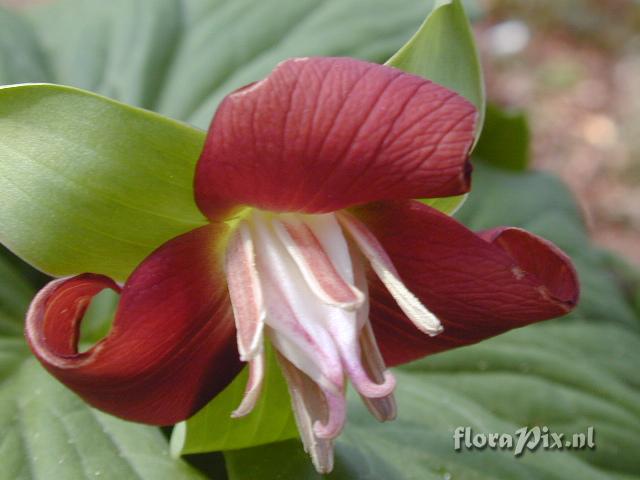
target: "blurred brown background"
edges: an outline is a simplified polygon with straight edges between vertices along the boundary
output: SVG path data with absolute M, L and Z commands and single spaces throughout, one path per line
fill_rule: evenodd
M 486 15 L 476 26 L 477 36 L 482 53 L 489 98 L 502 106 L 526 109 L 532 130 L 533 162 L 535 167 L 556 172 L 571 187 L 583 207 L 588 225 L 596 242 L 624 255 L 640 266 L 640 0 L 485 0 L 480 3 Z
M 576 195 L 584 210 L 586 220 L 596 242 L 621 254 L 640 266 L 640 0 L 477 0 L 480 19 L 475 25 L 486 77 L 489 98 L 503 107 L 526 110 L 532 128 L 533 166 L 554 172 L 563 178 Z M 19 7 L 51 0 L 0 0 L 0 5 Z

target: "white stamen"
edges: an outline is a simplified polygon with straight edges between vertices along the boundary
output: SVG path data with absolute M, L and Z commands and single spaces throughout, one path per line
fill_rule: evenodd
M 249 362 L 249 375 L 245 391 L 241 403 L 231 415 L 232 418 L 237 418 L 248 415 L 253 410 L 260 395 L 264 378 L 265 362 L 265 355 L 262 348 Z
M 427 309 L 413 293 L 407 289 L 384 249 L 370 231 L 358 220 L 346 213 L 340 213 L 338 218 L 350 234 L 362 252 L 368 259 L 373 269 L 387 289 L 396 301 L 399 307 L 419 330 L 431 336 L 435 336 L 443 331 L 442 325 L 435 315 Z
M 319 438 L 324 439 L 333 439 L 340 435 L 346 420 L 346 398 L 344 392 L 335 393 L 323 391 L 324 396 L 327 403 L 327 409 L 328 413 L 326 423 L 316 419 L 313 425 L 314 434 Z
M 376 342 L 370 322 L 367 320 L 360 336 L 360 344 L 362 352 L 363 362 L 367 370 L 375 381 L 383 381 L 388 373 Z M 376 398 L 370 396 L 360 395 L 363 401 L 371 413 L 381 422 L 392 420 L 396 418 L 397 408 L 393 391 L 387 395 Z
M 328 406 L 318 386 L 286 359 L 283 355 L 277 354 L 278 360 L 287 383 L 292 402 L 293 411 L 305 451 L 310 455 L 315 468 L 321 474 L 330 473 L 333 468 L 333 439 L 321 438 L 316 434 L 314 426 L 319 422 L 325 422 L 328 417 Z
M 256 268 L 254 247 L 249 228 L 245 221 L 242 221 L 230 239 L 225 258 L 225 266 L 227 281 L 237 332 L 238 348 L 241 360 L 247 361 L 254 357 L 262 347 L 262 336 L 266 314 L 262 289 Z
M 362 362 L 365 369 L 373 380 L 377 382 L 384 382 L 387 371 L 385 363 L 377 344 L 369 318 L 369 311 L 368 288 L 365 268 L 361 254 L 353 248 L 349 250 L 352 254 L 355 285 L 364 293 L 367 299 L 357 313 L 358 324 L 362 326 L 359 339 L 362 356 Z M 381 422 L 388 421 L 395 419 L 397 412 L 397 408 L 393 392 L 388 395 L 378 398 L 369 397 L 361 394 L 361 398 L 371 413 Z

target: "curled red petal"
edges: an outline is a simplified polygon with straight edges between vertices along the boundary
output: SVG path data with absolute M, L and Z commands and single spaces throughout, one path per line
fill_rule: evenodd
M 197 202 L 203 212 L 212 218 L 234 205 L 245 204 L 272 211 L 328 212 L 377 200 L 447 196 L 468 192 L 470 171 L 468 155 L 474 137 L 476 110 L 468 101 L 450 90 L 419 77 L 393 68 L 348 58 L 300 58 L 283 62 L 265 79 L 235 92 L 225 98 L 212 121 L 204 150 L 198 163 L 195 184 Z
M 572 299 L 570 303 L 573 307 L 578 301 L 577 275 L 569 257 L 559 248 L 551 242 L 520 228 L 503 226 L 479 232 L 479 236 L 504 251 L 517 262 L 519 268 L 536 276 L 550 295 L 557 299 Z
M 416 201 L 382 203 L 362 208 L 357 212 L 381 243 L 407 286 L 442 323 L 445 331 L 436 337 L 429 337 L 419 332 L 402 313 L 375 275 L 370 274 L 371 320 L 385 360 L 390 366 L 404 363 L 430 354 L 479 341 L 517 327 L 566 314 L 576 305 L 579 294 L 578 278 L 569 258 L 555 245 L 519 228 L 503 227 L 476 234 L 454 219 Z
M 34 353 L 46 369 L 93 406 L 125 419 L 160 425 L 169 425 L 188 418 L 225 387 L 241 368 L 235 341 L 235 327 L 217 249 L 220 227 L 210 225 L 195 230 L 169 241 L 149 256 L 134 272 L 125 284 L 112 328 L 109 335 L 84 353 L 77 350 L 79 326 L 83 315 L 93 296 L 108 287 L 119 292 L 119 287 L 109 278 L 99 275 L 87 274 L 56 280 L 47 285 L 35 298 L 27 315 L 26 336 Z

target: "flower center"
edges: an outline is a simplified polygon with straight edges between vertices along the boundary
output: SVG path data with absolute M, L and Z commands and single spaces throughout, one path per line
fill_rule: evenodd
M 356 218 L 345 212 L 318 215 L 276 214 L 254 211 L 237 226 L 230 240 L 225 263 L 228 284 L 236 324 L 240 358 L 249 363 L 249 378 L 244 398 L 232 415 L 236 417 L 249 414 L 258 399 L 265 369 L 263 335 L 267 335 L 275 349 L 290 390 L 294 411 L 303 442 L 319 470 L 326 470 L 332 461 L 331 440 L 338 436 L 344 425 L 346 415 L 345 378 L 349 379 L 372 413 L 381 421 L 395 418 L 394 377 L 385 367 L 369 321 L 369 308 L 364 256 L 405 314 L 423 332 L 433 336 L 441 331 L 440 323 L 404 285 L 383 248 L 367 228 Z

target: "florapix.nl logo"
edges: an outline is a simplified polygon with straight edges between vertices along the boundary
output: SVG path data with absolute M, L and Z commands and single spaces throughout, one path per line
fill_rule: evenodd
M 596 449 L 594 427 L 588 427 L 586 431 L 569 434 L 551 431 L 547 426 L 522 427 L 512 433 L 488 433 L 482 432 L 474 433 L 470 426 L 458 426 L 453 433 L 453 442 L 455 451 L 468 450 L 482 450 L 487 448 L 495 450 L 511 450 L 516 457 L 521 455 L 526 451 L 534 451 L 540 448 L 549 450 Z

